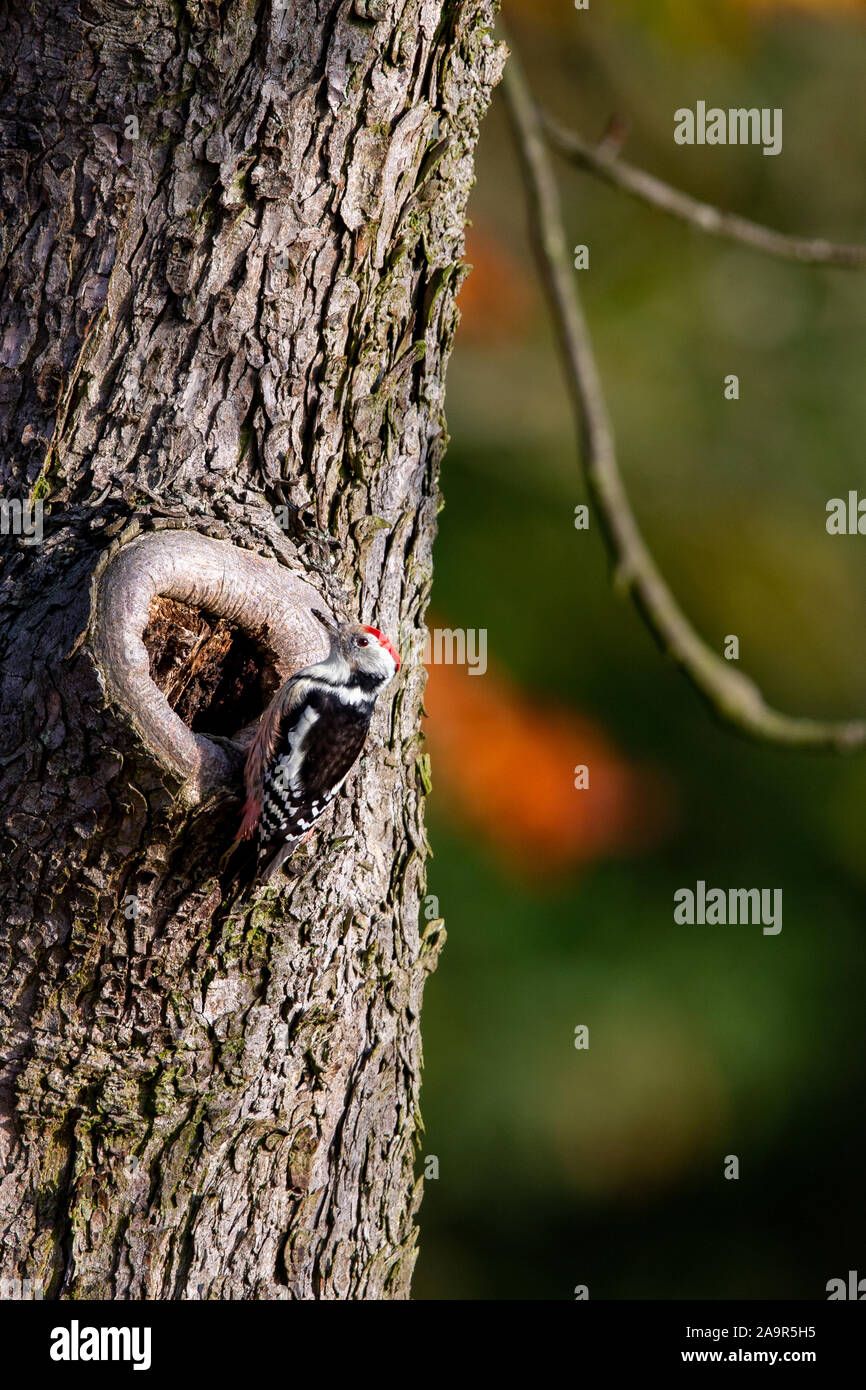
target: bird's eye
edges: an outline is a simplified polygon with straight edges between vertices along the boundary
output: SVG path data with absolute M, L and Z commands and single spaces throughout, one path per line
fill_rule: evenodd
M 361 647 L 365 647 L 369 644 L 369 640 L 365 637 L 359 637 L 357 640 L 357 645 Z

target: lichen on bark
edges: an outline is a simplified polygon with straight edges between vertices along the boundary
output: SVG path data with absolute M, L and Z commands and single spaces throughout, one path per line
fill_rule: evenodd
M 6 78 L 0 102 L 0 495 L 42 501 L 42 544 L 4 536 L 0 636 L 0 804 L 4 806 L 0 903 L 0 1266 L 53 1298 L 370 1298 L 407 1296 L 414 1258 L 422 987 L 443 939 L 440 924 L 422 936 L 417 919 L 426 855 L 419 722 L 424 670 L 411 662 L 376 717 L 365 756 L 292 877 L 279 890 L 227 895 L 218 864 L 236 823 L 236 787 L 191 806 L 178 797 L 180 782 L 102 688 L 88 634 L 92 581 L 116 548 L 166 527 L 231 542 L 287 567 L 332 603 L 409 637 L 424 623 L 444 443 L 444 370 L 455 327 L 466 205 L 479 122 L 502 66 L 490 1 L 192 0 L 37 0 L 0 21 Z

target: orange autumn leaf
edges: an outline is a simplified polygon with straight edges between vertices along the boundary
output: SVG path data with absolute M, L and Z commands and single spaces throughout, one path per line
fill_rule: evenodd
M 460 338 L 479 342 L 519 337 L 525 332 L 533 310 L 534 300 L 527 278 L 526 266 L 494 234 L 479 227 L 469 227 L 466 239 L 466 261 L 473 268 L 461 287 L 459 298 L 460 320 Z
M 430 669 L 425 703 L 429 719 L 426 729 L 432 760 L 434 795 L 496 849 L 509 866 L 533 875 L 561 871 L 611 853 L 643 849 L 655 841 L 669 821 L 669 793 L 659 774 L 628 763 L 593 722 L 553 703 L 541 704 L 490 668 L 481 676 L 470 675 L 466 668 L 435 663 Z M 588 766 L 589 786 L 584 791 L 575 788 L 575 767 Z

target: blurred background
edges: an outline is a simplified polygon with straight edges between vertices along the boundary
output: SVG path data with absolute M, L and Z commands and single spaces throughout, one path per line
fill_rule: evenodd
M 432 665 L 426 726 L 432 758 L 430 914 L 445 917 L 449 941 L 426 991 L 423 1154 L 439 1158 L 439 1179 L 426 1182 L 415 1299 L 568 1299 L 585 1283 L 592 1298 L 825 1298 L 827 1279 L 866 1269 L 864 994 L 866 990 L 866 755 L 846 759 L 761 748 L 721 728 L 653 644 L 635 611 L 612 592 L 598 525 L 576 532 L 573 507 L 585 500 L 561 369 L 525 234 L 525 203 L 500 97 L 481 135 L 459 338 L 448 374 L 449 433 L 431 626 L 488 630 L 488 673 Z M 578 273 L 619 440 L 620 461 L 643 532 L 687 613 L 720 653 L 727 633 L 740 636 L 740 664 L 779 709 L 822 716 L 866 714 L 866 538 L 826 535 L 826 501 L 866 487 L 864 362 L 866 275 L 790 265 L 700 235 L 557 162 L 570 242 L 590 245 L 590 270 Z M 629 124 L 622 156 L 699 197 L 789 232 L 866 241 L 866 8 L 861 0 L 597 0 L 578 14 L 566 0 L 510 0 L 504 8 L 536 92 L 564 123 L 597 140 L 614 114 Z M 776 159 L 753 147 L 681 148 L 672 141 L 674 109 L 708 105 L 784 108 L 784 150 Z M 672 895 L 701 878 L 710 886 L 783 888 L 783 932 L 771 938 L 757 926 L 676 926 Z M 590 765 L 590 790 L 573 789 L 575 765 Z M 724 400 L 723 378 L 740 376 L 740 401 Z M 740 1156 L 739 1181 L 722 1176 L 727 1154 Z M 589 1051 L 574 1049 L 576 1026 L 589 1027 Z

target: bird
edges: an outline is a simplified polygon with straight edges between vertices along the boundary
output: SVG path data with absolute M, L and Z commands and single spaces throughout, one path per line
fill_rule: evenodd
M 257 876 L 263 884 L 269 881 L 311 832 L 314 824 L 332 802 L 363 749 L 377 698 L 400 670 L 400 656 L 391 641 L 377 628 L 354 622 L 335 622 L 317 609 L 310 610 L 329 635 L 330 645 L 327 657 L 294 673 L 282 686 L 265 711 L 248 752 L 244 772 L 246 799 L 235 843 L 258 837 Z

